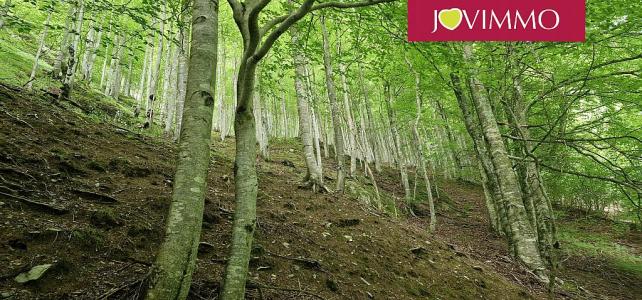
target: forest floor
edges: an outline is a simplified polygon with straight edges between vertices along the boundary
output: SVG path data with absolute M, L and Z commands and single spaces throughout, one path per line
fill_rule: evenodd
M 0 267 L 0 299 L 133 299 L 140 293 L 163 235 L 164 216 L 168 210 L 175 164 L 175 145 L 166 139 L 139 132 L 131 114 L 132 99 L 112 100 L 80 88 L 73 101 L 59 102 L 41 92 L 29 93 L 12 86 L 0 85 Z M 401 193 L 395 170 L 387 169 L 377 177 L 385 210 L 374 209 L 371 182 L 361 177 L 350 179 L 345 195 L 319 194 L 298 187 L 306 171 L 296 140 L 271 140 L 271 160 L 259 160 L 258 222 L 247 294 L 248 299 L 529 299 L 547 297 L 546 289 L 509 256 L 501 239 L 489 232 L 483 211 L 483 194 L 478 186 L 463 182 L 438 180 L 439 230 L 433 235 L 426 233 L 425 209 L 416 206 L 417 217 L 394 216 L 391 206 Z M 642 276 L 640 260 L 641 236 L 623 229 L 615 233 L 602 228 L 617 226 L 609 221 L 568 213 L 560 223 L 560 231 L 569 247 L 563 255 L 563 266 L 559 276 L 566 282 L 554 297 L 578 299 L 634 299 L 642 293 Z M 212 155 L 202 237 L 190 299 L 216 299 L 228 253 L 234 204 L 233 139 L 222 140 L 215 136 L 212 143 Z M 42 277 L 22 284 L 15 281 L 16 276 L 40 265 L 50 265 Z M 329 159 L 324 161 L 328 186 L 333 186 L 333 162 Z M 610 247 L 620 252 L 598 253 Z

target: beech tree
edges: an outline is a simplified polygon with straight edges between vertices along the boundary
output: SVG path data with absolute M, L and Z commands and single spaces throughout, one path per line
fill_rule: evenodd
M 195 265 L 202 223 L 205 195 L 207 191 L 207 178 L 210 154 L 211 125 L 215 96 L 218 32 L 218 2 L 210 0 L 194 0 L 192 10 L 192 36 L 190 50 L 189 69 L 180 140 L 178 148 L 178 162 L 174 179 L 172 198 L 165 231 L 165 237 L 155 261 L 145 299 L 185 299 L 190 291 L 192 273 Z

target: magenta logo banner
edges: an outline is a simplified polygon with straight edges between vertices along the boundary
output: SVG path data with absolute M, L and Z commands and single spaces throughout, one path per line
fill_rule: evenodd
M 580 42 L 585 41 L 586 7 L 585 0 L 408 0 L 408 40 L 412 42 L 425 41 L 541 41 Z

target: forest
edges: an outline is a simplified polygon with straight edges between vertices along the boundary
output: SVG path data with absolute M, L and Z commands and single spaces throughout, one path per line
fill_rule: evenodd
M 642 298 L 642 2 L 638 0 L 586 1 L 586 42 L 408 42 L 408 1 L 397 0 L 0 0 L 0 299 L 634 299 Z

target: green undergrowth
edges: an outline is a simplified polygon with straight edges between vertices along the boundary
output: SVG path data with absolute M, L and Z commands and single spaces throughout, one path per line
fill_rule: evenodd
M 640 249 L 634 249 L 635 246 L 623 241 L 627 236 L 637 233 L 632 233 L 629 225 L 610 221 L 594 217 L 588 217 L 559 223 L 558 235 L 563 244 L 566 254 L 596 258 L 601 258 L 605 259 L 615 268 L 622 271 L 634 274 L 642 278 L 642 257 L 639 253 Z

